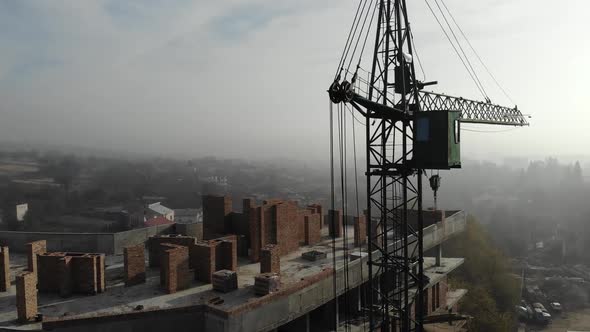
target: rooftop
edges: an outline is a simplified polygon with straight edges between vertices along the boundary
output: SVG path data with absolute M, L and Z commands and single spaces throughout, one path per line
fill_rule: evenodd
M 147 283 L 124 288 L 123 279 L 123 256 L 107 256 L 106 269 L 107 288 L 105 292 L 92 296 L 74 295 L 64 299 L 55 294 L 39 294 L 39 312 L 46 317 L 61 317 L 71 319 L 109 314 L 133 313 L 138 305 L 143 305 L 143 311 L 154 309 L 165 309 L 184 306 L 207 305 L 217 312 L 230 316 L 252 311 L 270 301 L 278 301 L 298 291 L 315 287 L 331 289 L 334 272 L 332 249 L 332 241 L 327 235 L 328 228 L 324 226 L 322 242 L 313 246 L 304 246 L 289 254 L 281 257 L 281 291 L 262 297 L 254 295 L 254 278 L 260 271 L 260 263 L 251 263 L 248 259 L 240 258 L 238 262 L 238 281 L 239 289 L 229 293 L 220 293 L 212 290 L 212 285 L 194 281 L 189 289 L 170 294 L 161 289 L 159 269 L 147 269 Z M 10 327 L 23 330 L 40 329 L 41 322 L 24 325 L 16 324 L 15 288 L 14 284 L 9 292 L 0 293 L 0 327 Z M 351 256 L 349 260 L 351 278 L 351 283 L 359 284 L 367 280 L 367 269 L 361 268 L 366 265 L 367 253 L 358 248 L 352 248 L 353 240 L 353 227 L 347 226 L 348 237 L 346 240 Z M 456 232 L 462 231 L 461 220 L 457 219 L 456 224 L 452 223 L 444 227 L 433 225 L 424 230 L 424 249 L 430 248 Z M 462 258 L 444 258 L 440 266 L 434 266 L 434 258 L 425 258 L 425 273 L 433 284 L 463 263 Z M 336 251 L 336 271 L 341 274 L 345 260 L 345 242 L 342 237 L 335 241 Z M 26 268 L 26 259 L 25 255 L 11 254 L 12 274 L 16 274 Z M 334 294 L 330 291 L 320 291 L 313 299 L 302 296 L 300 301 L 315 301 L 322 304 Z M 326 253 L 326 258 L 310 261 L 301 258 L 301 254 L 313 250 Z M 265 328 L 274 324 L 281 324 L 282 316 L 268 317 L 269 322 L 263 322 Z M 301 303 L 301 311 L 307 308 Z M 216 300 L 213 305 L 210 300 Z

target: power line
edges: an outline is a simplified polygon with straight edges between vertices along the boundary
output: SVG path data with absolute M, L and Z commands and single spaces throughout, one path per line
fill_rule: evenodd
M 507 98 L 514 104 L 516 104 L 514 101 L 506 91 L 500 84 L 483 61 L 463 31 L 446 5 L 444 0 L 440 0 L 443 5 L 451 18 L 459 30 L 461 34 L 467 42 L 470 48 L 476 56 L 479 61 L 489 75 L 498 87 Z
M 434 0 L 434 1 L 440 12 L 450 31 L 466 61 L 474 76 L 477 82 L 480 86 L 484 93 L 486 97 L 486 99 L 490 99 L 489 98 L 486 91 L 471 63 L 468 57 L 454 31 L 454 30 L 447 19 L 438 2 L 438 0 Z
M 425 0 L 425 2 L 444 34 L 456 53 L 471 78 L 475 84 L 477 88 L 484 98 L 488 98 L 484 92 L 478 84 L 473 75 L 471 71 L 470 71 L 455 45 L 454 44 L 446 30 L 438 18 L 438 17 L 431 6 L 427 0 Z

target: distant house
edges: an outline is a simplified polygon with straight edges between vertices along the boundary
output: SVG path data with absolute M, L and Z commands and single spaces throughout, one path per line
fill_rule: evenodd
M 174 222 L 170 220 L 165 217 L 161 216 L 157 216 L 152 218 L 146 219 L 146 221 L 144 223 L 145 227 L 158 226 L 162 225 L 173 224 Z
M 22 222 L 23 222 L 26 215 L 29 209 L 28 204 L 25 203 L 23 204 L 16 205 L 16 217 L 17 221 Z
M 174 210 L 171 209 L 162 205 L 160 201 L 155 203 L 149 204 L 147 208 L 146 219 L 152 219 L 149 217 L 158 216 L 162 216 L 171 221 L 174 221 L 175 215 Z
M 203 213 L 201 208 L 197 209 L 174 209 L 174 222 L 181 224 L 198 223 L 202 223 L 203 219 Z

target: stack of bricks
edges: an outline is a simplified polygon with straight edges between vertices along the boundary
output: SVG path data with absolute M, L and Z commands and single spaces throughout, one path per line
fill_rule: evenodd
M 130 286 L 136 285 L 146 282 L 145 252 L 143 244 L 133 246 L 129 246 L 124 248 L 124 258 L 125 286 L 129 287 Z
M 18 320 L 24 323 L 33 320 L 36 316 L 38 312 L 37 301 L 37 278 L 33 272 L 26 272 L 16 277 L 16 300 Z
M 191 276 L 189 268 L 189 251 L 188 247 L 166 243 L 162 245 L 164 249 L 161 259 L 161 284 L 168 293 L 174 293 L 178 291 L 186 289 L 190 286 Z
M 278 248 L 276 245 L 268 245 L 263 248 L 261 252 L 260 263 L 260 273 L 280 273 L 280 256 Z
M 237 289 L 238 287 L 237 273 L 235 271 L 225 270 L 221 270 L 214 273 L 212 277 L 212 285 L 214 290 L 219 291 L 225 293 L 230 292 Z
M 275 273 L 263 273 L 255 277 L 255 291 L 256 295 L 260 295 L 263 296 L 278 291 L 280 287 L 280 276 Z
M 367 237 L 366 220 L 365 216 L 354 217 L 354 246 L 356 247 L 361 246 L 367 243 Z
M 218 241 L 208 241 L 204 242 L 200 242 L 194 245 L 191 249 L 191 260 L 192 262 L 191 266 L 193 266 L 195 270 L 195 279 L 203 282 L 210 283 L 212 279 L 212 275 L 216 270 L 216 249 L 220 242 Z
M 10 261 L 9 258 L 9 247 L 0 247 L 0 292 L 5 292 L 9 290 L 11 286 Z
M 38 289 L 42 292 L 57 292 L 62 296 L 68 296 L 74 293 L 90 294 L 93 295 L 105 291 L 105 258 L 103 254 L 69 253 L 56 252 L 58 253 L 44 253 L 37 256 L 37 269 Z
M 37 276 L 37 255 L 43 254 L 47 252 L 47 245 L 45 240 L 39 240 L 41 241 L 36 241 L 26 244 L 28 263 L 28 271 L 33 272 L 36 278 Z
M 305 230 L 305 245 L 315 245 L 321 241 L 321 214 L 312 214 L 304 216 Z
M 337 238 L 342 237 L 343 233 L 343 221 L 342 212 L 339 210 L 329 210 L 328 212 L 328 216 L 329 234 L 331 238 Z

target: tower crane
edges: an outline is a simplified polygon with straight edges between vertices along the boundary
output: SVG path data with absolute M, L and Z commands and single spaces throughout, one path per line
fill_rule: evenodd
M 415 49 L 405 0 L 361 0 L 347 42 L 336 74 L 328 92 L 332 103 L 351 107 L 363 117 L 366 130 L 366 177 L 369 290 L 364 310 L 368 313 L 370 331 L 423 331 L 423 323 L 432 319 L 425 317 L 423 288 L 428 284 L 424 276 L 422 187 L 425 170 L 445 170 L 461 167 L 460 150 L 460 123 L 492 124 L 510 126 L 528 126 L 527 120 L 517 107 L 506 107 L 494 104 L 486 96 L 484 102 L 425 91 L 426 87 L 438 82 L 422 82 L 417 79 L 415 65 Z M 366 71 L 366 81 L 361 80 L 361 59 L 371 28 L 375 32 L 370 69 Z M 408 221 L 409 210 L 416 210 L 418 226 L 414 227 Z M 354 68 L 353 59 L 360 54 L 358 64 Z M 434 180 L 434 190 L 438 189 L 439 178 Z

